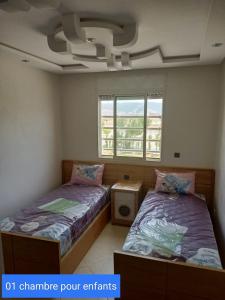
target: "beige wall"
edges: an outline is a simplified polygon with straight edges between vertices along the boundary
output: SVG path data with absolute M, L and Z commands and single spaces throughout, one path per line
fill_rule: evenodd
M 225 181 L 225 61 L 223 62 L 221 73 L 221 101 L 220 110 L 218 138 L 218 151 L 216 157 L 217 157 L 216 172 L 216 202 L 217 226 L 218 228 L 221 246 L 221 255 L 223 256 L 223 260 L 225 263 L 225 187 L 224 189 Z
M 154 88 L 165 90 L 164 118 L 162 158 L 161 164 L 166 165 L 188 166 L 201 167 L 214 167 L 216 134 L 218 113 L 219 109 L 218 105 L 219 101 L 220 70 L 220 66 L 205 66 L 203 67 L 194 67 L 165 69 L 145 70 L 125 72 L 116 72 L 89 74 L 67 75 L 62 77 L 62 109 L 63 131 L 63 157 L 68 159 L 73 158 L 88 160 L 95 160 L 98 158 L 97 145 L 97 102 L 98 94 L 116 92 L 135 93 L 150 90 Z M 181 158 L 173 158 L 173 152 L 181 152 Z
M 0 52 L 0 218 L 11 214 L 19 208 L 36 199 L 60 183 L 61 140 L 60 102 L 59 93 L 59 79 L 55 76 L 39 70 L 31 68 Z
M 60 180 L 61 138 L 60 97 L 59 90 L 59 77 L 27 66 L 7 56 L 0 53 L 0 159 L 0 216 L 5 216 L 28 202 L 30 202 L 58 184 Z

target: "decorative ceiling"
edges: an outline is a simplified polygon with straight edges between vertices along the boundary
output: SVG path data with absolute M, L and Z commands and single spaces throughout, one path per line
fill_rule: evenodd
M 32 6 L 38 8 L 58 8 L 60 4 L 61 1 L 59 0 L 0 0 L 0 9 L 10 13 L 11 12 L 16 12 L 25 11 L 25 12 L 30 10 Z
M 86 0 L 0 0 L 0 49 L 12 52 L 18 56 L 24 61 L 50 71 L 66 73 L 71 72 L 88 72 L 125 70 L 145 68 L 220 63 L 225 55 L 225 0 L 219 0 L 157 0 L 126 0 L 120 1 Z

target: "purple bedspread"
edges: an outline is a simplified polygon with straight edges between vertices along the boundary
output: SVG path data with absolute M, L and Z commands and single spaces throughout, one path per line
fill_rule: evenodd
M 108 194 L 109 188 L 104 186 L 99 187 L 76 185 L 62 185 L 31 205 L 17 212 L 14 216 L 5 218 L 0 221 L 0 230 L 24 234 L 34 236 L 44 237 L 55 240 L 60 240 L 61 255 L 64 255 L 71 245 L 82 233 L 91 222 L 101 209 L 109 200 Z
M 126 239 L 123 250 L 133 252 L 140 254 L 187 262 L 197 264 L 204 265 L 217 268 L 221 268 L 221 263 L 210 217 L 205 200 L 193 195 L 169 195 L 165 193 L 148 192 L 141 206 L 139 211 Z

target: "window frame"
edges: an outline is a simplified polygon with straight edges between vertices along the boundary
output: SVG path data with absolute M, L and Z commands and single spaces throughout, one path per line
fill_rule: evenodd
M 162 151 L 163 129 L 163 121 L 164 103 L 164 99 L 163 95 L 159 94 L 149 93 L 127 94 L 117 93 L 119 94 L 106 95 L 99 95 L 98 98 L 98 156 L 100 159 L 119 160 L 145 161 L 148 162 L 162 162 Z M 117 156 L 117 117 L 117 98 L 122 97 L 129 97 L 133 98 L 135 97 L 139 97 L 143 98 L 144 102 L 144 122 L 143 131 L 144 129 L 143 136 L 143 157 L 125 156 Z M 147 123 L 148 115 L 147 117 L 148 100 L 152 99 L 161 99 L 162 101 L 161 125 L 160 130 L 161 130 L 161 134 L 159 142 L 160 142 L 160 159 L 148 158 L 146 157 L 147 141 L 146 139 L 147 135 Z M 101 112 L 101 101 L 113 101 L 113 139 L 112 137 L 113 143 L 113 155 L 101 155 L 102 149 L 102 130 L 101 117 L 102 119 Z M 104 96 L 105 96 L 109 99 L 103 99 Z

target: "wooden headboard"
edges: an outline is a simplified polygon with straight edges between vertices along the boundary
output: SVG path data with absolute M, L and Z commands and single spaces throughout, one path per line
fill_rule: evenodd
M 124 179 L 124 175 L 128 175 L 130 178 L 130 180 L 142 180 L 143 184 L 144 193 L 146 193 L 149 188 L 153 188 L 155 184 L 156 179 L 155 170 L 156 168 L 163 171 L 176 172 L 185 172 L 196 171 L 196 185 L 195 187 L 196 193 L 201 193 L 205 195 L 208 206 L 210 212 L 213 213 L 214 188 L 215 180 L 215 171 L 212 169 L 186 168 L 182 167 L 168 167 L 141 165 L 134 165 L 113 163 L 101 162 L 105 164 L 105 167 L 103 179 L 103 183 L 108 185 L 112 185 L 119 180 Z M 75 163 L 84 164 L 99 164 L 100 162 L 86 161 L 66 160 L 62 160 L 62 182 L 65 183 L 69 181 L 71 176 L 73 164 Z

